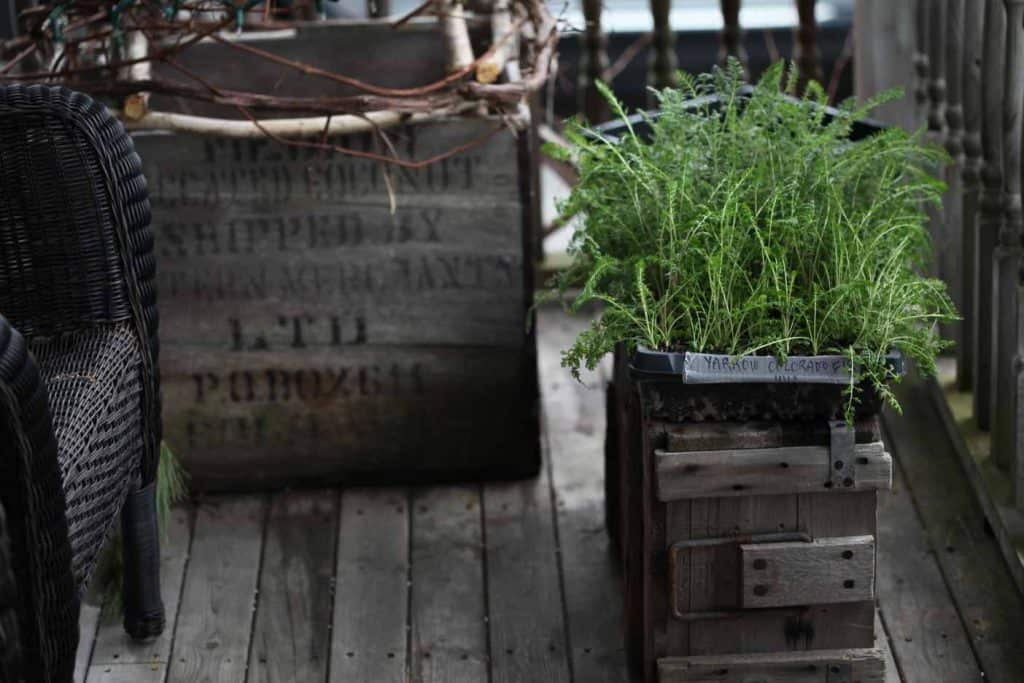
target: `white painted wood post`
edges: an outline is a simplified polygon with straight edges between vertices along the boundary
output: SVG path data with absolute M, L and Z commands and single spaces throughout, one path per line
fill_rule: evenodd
M 1003 171 L 1004 221 L 994 256 L 995 296 L 995 397 L 993 405 L 992 447 L 997 460 L 1016 480 L 1017 460 L 1021 453 L 1017 395 L 1019 370 L 1018 305 L 1020 242 L 1021 229 L 1024 225 L 1021 200 L 1021 118 L 1024 107 L 1024 80 L 1021 76 L 1024 65 L 1024 0 L 1004 0 L 1006 5 L 1006 42 L 1003 103 Z
M 1006 30 L 1006 15 L 1003 0 L 984 0 L 985 9 L 984 26 L 984 44 L 982 56 L 982 114 L 981 137 L 982 148 L 981 191 L 979 201 L 977 257 L 977 335 L 975 365 L 974 415 L 979 429 L 990 430 L 994 391 L 993 384 L 995 363 L 994 322 L 995 293 L 993 268 L 994 253 L 1003 221 L 1002 166 L 1002 109 Z

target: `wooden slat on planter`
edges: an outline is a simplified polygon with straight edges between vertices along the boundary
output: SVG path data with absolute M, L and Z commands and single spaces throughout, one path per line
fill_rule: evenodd
M 374 160 L 281 145 L 276 142 L 145 132 L 134 135 L 151 192 L 161 320 L 161 363 L 166 437 L 192 474 L 196 489 L 259 488 L 299 481 L 412 480 L 521 476 L 535 472 L 539 464 L 536 364 L 533 332 L 526 331 L 533 290 L 532 256 L 535 192 L 530 128 L 514 135 L 496 118 L 451 119 L 387 131 L 388 140 L 403 158 L 425 159 L 494 132 L 485 142 L 423 169 L 386 167 Z M 389 64 L 420 84 L 442 74 L 440 39 L 432 26 L 395 31 L 386 26 L 347 24 L 300 30 L 296 38 L 263 40 L 258 47 L 356 75 L 362 69 L 373 82 L 384 82 Z M 217 83 L 221 78 L 242 89 L 250 82 L 276 82 L 265 65 L 250 64 L 222 45 L 198 45 L 192 66 Z M 364 151 L 387 151 L 375 133 L 333 138 L 335 144 Z M 325 95 L 314 78 L 285 78 L 281 92 Z
M 661 683 L 679 683 L 715 681 L 723 683 L 744 683 L 755 680 L 759 683 L 832 683 L 836 681 L 858 681 L 862 683 L 884 683 L 884 656 L 879 649 L 848 649 L 798 652 L 665 658 L 658 661 L 659 679 Z
M 668 541 L 673 542 L 686 538 L 675 535 L 683 531 L 672 527 L 686 519 L 680 508 L 689 508 L 689 536 L 691 540 L 780 532 L 794 532 L 798 527 L 797 497 L 793 495 L 756 495 L 745 497 L 709 498 L 676 501 L 667 504 L 669 524 Z M 788 610 L 756 610 L 731 618 L 712 618 L 689 624 L 688 650 L 672 649 L 667 654 L 709 655 L 747 651 L 783 651 L 791 649 L 804 640 L 794 635 L 791 625 L 801 613 Z M 736 544 L 730 544 L 698 549 L 683 555 L 689 555 L 689 610 L 738 609 L 742 573 Z M 820 638 L 812 646 L 819 647 L 845 643 L 832 639 L 832 631 L 824 625 L 831 624 L 832 616 L 808 609 L 807 621 L 813 622 Z M 684 580 L 686 568 L 682 568 L 672 581 L 680 583 Z M 679 629 L 674 625 L 679 621 L 669 616 L 669 632 Z
M 709 421 L 680 424 L 666 422 L 657 424 L 657 428 L 665 433 L 667 451 L 722 450 L 737 450 L 802 446 L 829 446 L 831 436 L 828 424 L 824 421 L 807 423 L 803 422 L 755 421 L 733 422 Z M 881 441 L 881 426 L 877 418 L 856 421 L 854 426 L 856 443 L 869 443 Z
M 873 535 L 817 539 L 810 543 L 789 542 L 740 545 L 742 573 L 741 602 L 744 608 L 770 607 L 847 602 L 874 599 L 875 541 Z
M 877 536 L 877 490 L 861 490 L 837 495 L 812 493 L 798 495 L 798 508 L 799 528 L 814 538 L 866 535 Z M 820 606 L 807 621 L 811 627 L 805 634 L 809 645 L 815 643 L 814 647 L 830 648 L 853 647 L 874 647 L 874 617 L 875 607 L 873 599 L 861 601 Z
M 882 460 L 884 455 L 875 419 L 857 426 L 853 459 L 837 457 L 829 446 L 832 432 L 827 419 L 784 425 L 720 423 L 716 425 L 665 422 L 673 412 L 661 408 L 660 400 L 672 401 L 672 386 L 639 384 L 642 405 L 631 418 L 640 424 L 642 442 L 618 455 L 618 463 L 644 460 L 641 495 L 630 506 L 621 529 L 629 529 L 636 518 L 642 519 L 642 572 L 630 572 L 630 533 L 622 533 L 627 582 L 638 597 L 631 599 L 627 589 L 628 614 L 637 614 L 645 635 L 638 663 L 645 668 L 644 680 L 655 681 L 658 661 L 671 656 L 730 656 L 737 653 L 870 648 L 875 644 L 873 592 L 863 593 L 854 578 L 855 593 L 844 596 L 807 592 L 797 605 L 745 609 L 740 597 L 744 589 L 742 556 L 737 546 L 749 542 L 807 540 L 874 535 L 876 491 L 890 484 L 891 463 L 886 458 L 882 476 L 874 475 L 870 487 L 857 489 L 846 473 L 869 464 L 865 451 Z M 749 477 L 746 490 L 736 492 L 731 485 L 709 489 L 706 482 L 686 492 L 691 498 L 662 495 L 662 461 L 681 460 L 672 480 L 690 486 L 687 476 L 722 457 L 729 466 L 757 461 L 766 453 L 772 456 L 812 453 L 817 466 L 811 487 L 789 484 L 767 491 L 758 487 L 765 476 Z M 617 390 L 636 391 L 637 386 L 625 378 Z M 869 561 L 863 585 L 869 586 L 874 563 Z M 627 468 L 619 468 L 621 481 L 632 478 Z M 771 465 L 781 470 L 780 462 L 789 462 L 772 457 Z M 839 582 L 835 590 L 848 590 Z
M 791 493 L 820 492 L 830 489 L 841 491 L 887 488 L 891 486 L 892 460 L 881 442 L 855 445 L 854 451 L 855 463 L 849 485 L 832 486 L 829 451 L 827 447 L 785 447 L 781 448 L 671 452 L 655 450 L 658 500 L 669 501 L 685 498 L 699 498 Z

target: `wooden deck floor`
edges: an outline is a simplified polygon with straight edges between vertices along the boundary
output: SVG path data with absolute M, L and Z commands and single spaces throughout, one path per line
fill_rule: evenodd
M 143 648 L 129 644 L 116 618 L 108 618 L 97 605 L 84 606 L 77 681 L 122 682 L 344 681 L 349 682 L 626 682 L 620 591 L 603 524 L 603 372 L 578 385 L 559 366 L 558 351 L 583 323 L 546 309 L 540 315 L 540 357 L 544 410 L 545 464 L 540 477 L 529 481 L 406 488 L 283 491 L 274 494 L 205 497 L 177 511 L 164 553 L 163 584 L 169 622 L 165 636 Z M 886 420 L 891 447 L 899 463 L 894 491 L 881 496 L 878 556 L 879 613 L 887 636 L 879 645 L 891 650 L 890 681 L 1024 681 L 1024 607 L 940 429 L 931 402 L 910 382 L 901 389 L 906 417 Z

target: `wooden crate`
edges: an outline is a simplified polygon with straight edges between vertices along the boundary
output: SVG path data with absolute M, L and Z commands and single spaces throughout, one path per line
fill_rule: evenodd
M 891 487 L 892 463 L 882 444 L 878 416 L 861 416 L 852 431 L 827 418 L 796 420 L 690 422 L 672 418 L 682 399 L 679 382 L 631 379 L 626 356 L 617 353 L 607 449 L 609 526 L 622 565 L 625 589 L 627 645 L 632 666 L 648 681 L 745 681 L 755 674 L 768 680 L 847 681 L 881 681 L 884 671 L 881 655 L 874 647 L 876 491 Z
M 502 129 L 483 144 L 424 169 L 390 169 L 396 209 L 391 211 L 384 168 L 375 161 L 283 146 L 274 142 L 160 133 L 134 135 L 150 186 L 157 257 L 165 439 L 186 464 L 196 489 L 261 488 L 306 481 L 410 481 L 528 476 L 539 467 L 538 400 L 534 337 L 527 324 L 532 298 L 536 206 L 535 145 L 531 125 L 518 134 Z M 434 24 L 395 31 L 385 24 L 311 25 L 281 39 L 262 39 L 258 47 L 393 87 L 427 83 L 443 76 L 440 41 Z M 186 53 L 188 66 L 218 83 L 281 82 L 279 92 L 296 95 L 346 93 L 345 87 L 292 75 L 284 79 L 266 63 L 230 52 L 220 45 L 204 45 Z M 422 159 L 477 138 L 501 124 L 494 119 L 456 119 L 388 130 L 388 138 L 403 156 Z M 379 151 L 379 140 L 369 133 L 332 140 L 347 147 Z M 194 113 L 216 113 L 202 105 Z

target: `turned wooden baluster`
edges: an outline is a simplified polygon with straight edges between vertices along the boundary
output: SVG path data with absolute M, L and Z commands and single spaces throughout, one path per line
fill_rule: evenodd
M 390 0 L 367 0 L 367 8 L 369 17 L 377 18 L 390 16 Z
M 963 56 L 964 0 L 944 0 L 946 7 L 945 38 L 946 78 L 946 100 L 945 117 L 946 125 L 945 146 L 953 162 L 944 169 L 944 178 L 948 187 L 943 203 L 943 218 L 945 233 L 947 239 L 945 253 L 946 277 L 951 297 L 965 320 L 950 326 L 950 335 L 957 345 L 958 368 L 968 366 L 971 362 L 970 352 L 971 344 L 964 340 L 970 335 L 964 334 L 965 325 L 971 325 L 970 305 L 966 303 L 964 292 L 965 250 L 967 239 L 963 232 L 963 186 L 962 181 L 964 116 L 962 102 L 963 72 Z M 958 379 L 967 379 L 970 375 L 969 369 L 962 372 L 958 369 Z M 964 389 L 970 387 L 969 380 L 965 385 L 961 383 Z
M 817 25 L 815 15 L 815 0 L 796 0 L 799 22 L 796 32 L 794 47 L 794 60 L 798 68 L 798 92 L 803 92 L 807 82 L 812 80 L 820 83 L 822 79 L 820 63 L 820 56 L 817 44 Z
M 650 0 L 650 5 L 653 21 L 653 37 L 650 62 L 650 72 L 648 76 L 648 84 L 655 88 L 661 89 L 675 85 L 676 81 L 676 70 L 675 37 L 671 27 L 669 18 L 671 5 L 670 0 Z
M 929 97 L 928 126 L 929 130 L 937 134 L 942 134 L 944 126 L 944 112 L 946 91 L 945 70 L 944 30 L 945 24 L 945 0 L 928 0 L 928 46 L 929 76 L 928 91 Z
M 597 90 L 595 83 L 603 78 L 604 73 L 608 66 L 608 60 L 606 48 L 607 41 L 601 26 L 601 0 L 581 0 L 585 22 L 585 29 L 582 35 L 583 44 L 580 58 L 578 86 L 578 108 L 590 123 L 600 123 L 606 121 L 610 115 L 608 104 Z
M 994 276 L 993 271 L 994 253 L 1003 224 L 1002 159 L 1002 104 L 1004 80 L 1006 21 L 1003 0 L 985 0 L 984 45 L 982 55 L 982 122 L 981 130 L 982 159 L 976 254 L 978 260 L 976 312 L 978 319 L 975 364 L 974 415 L 979 428 L 985 430 L 991 428 L 995 347 L 994 342 Z
M 929 58 L 928 54 L 930 23 L 929 18 L 929 11 L 930 0 L 917 0 L 915 11 L 915 27 L 916 47 L 914 62 L 916 74 L 915 89 L 915 99 L 917 106 L 919 121 L 926 121 L 929 108 Z
M 929 94 L 928 129 L 930 138 L 933 143 L 944 144 L 945 122 L 946 71 L 945 48 L 945 0 L 929 0 L 929 35 L 928 40 L 930 75 L 928 88 Z M 950 250 L 941 209 L 929 205 L 928 210 L 929 222 L 935 253 L 935 276 L 949 282 L 946 261 Z M 948 336 L 948 330 L 943 329 L 944 336 Z M 943 172 L 940 167 L 936 172 Z
M 721 0 L 720 4 L 723 17 L 723 28 L 720 36 L 719 63 L 724 65 L 730 57 L 737 59 L 741 63 L 746 73 L 747 67 L 747 53 L 742 43 L 742 29 L 739 22 L 740 0 Z
M 961 301 L 961 311 L 963 318 L 958 359 L 958 385 L 961 390 L 970 390 L 975 386 L 979 335 L 979 288 L 978 273 L 980 269 L 978 221 L 982 143 L 981 139 L 982 107 L 982 62 L 985 1 L 969 0 L 964 5 L 964 14 L 962 92 L 964 124 L 962 181 L 963 185 L 962 206 L 962 245 L 963 289 Z M 991 259 L 991 251 L 984 255 L 985 259 Z M 990 291 L 987 282 L 984 291 Z
M 1024 0 L 1006 0 L 1006 35 L 1003 104 L 1003 162 L 1002 166 L 1004 219 L 994 257 L 995 301 L 995 361 L 994 377 L 995 393 L 992 418 L 992 448 L 998 462 L 1016 479 L 1021 468 L 1017 467 L 1018 454 L 1024 454 L 1020 439 L 1022 434 L 1017 416 L 1020 353 L 1018 327 L 1018 301 L 1021 235 L 1024 224 L 1021 195 L 1021 167 L 1022 115 L 1024 111 L 1024 40 Z

